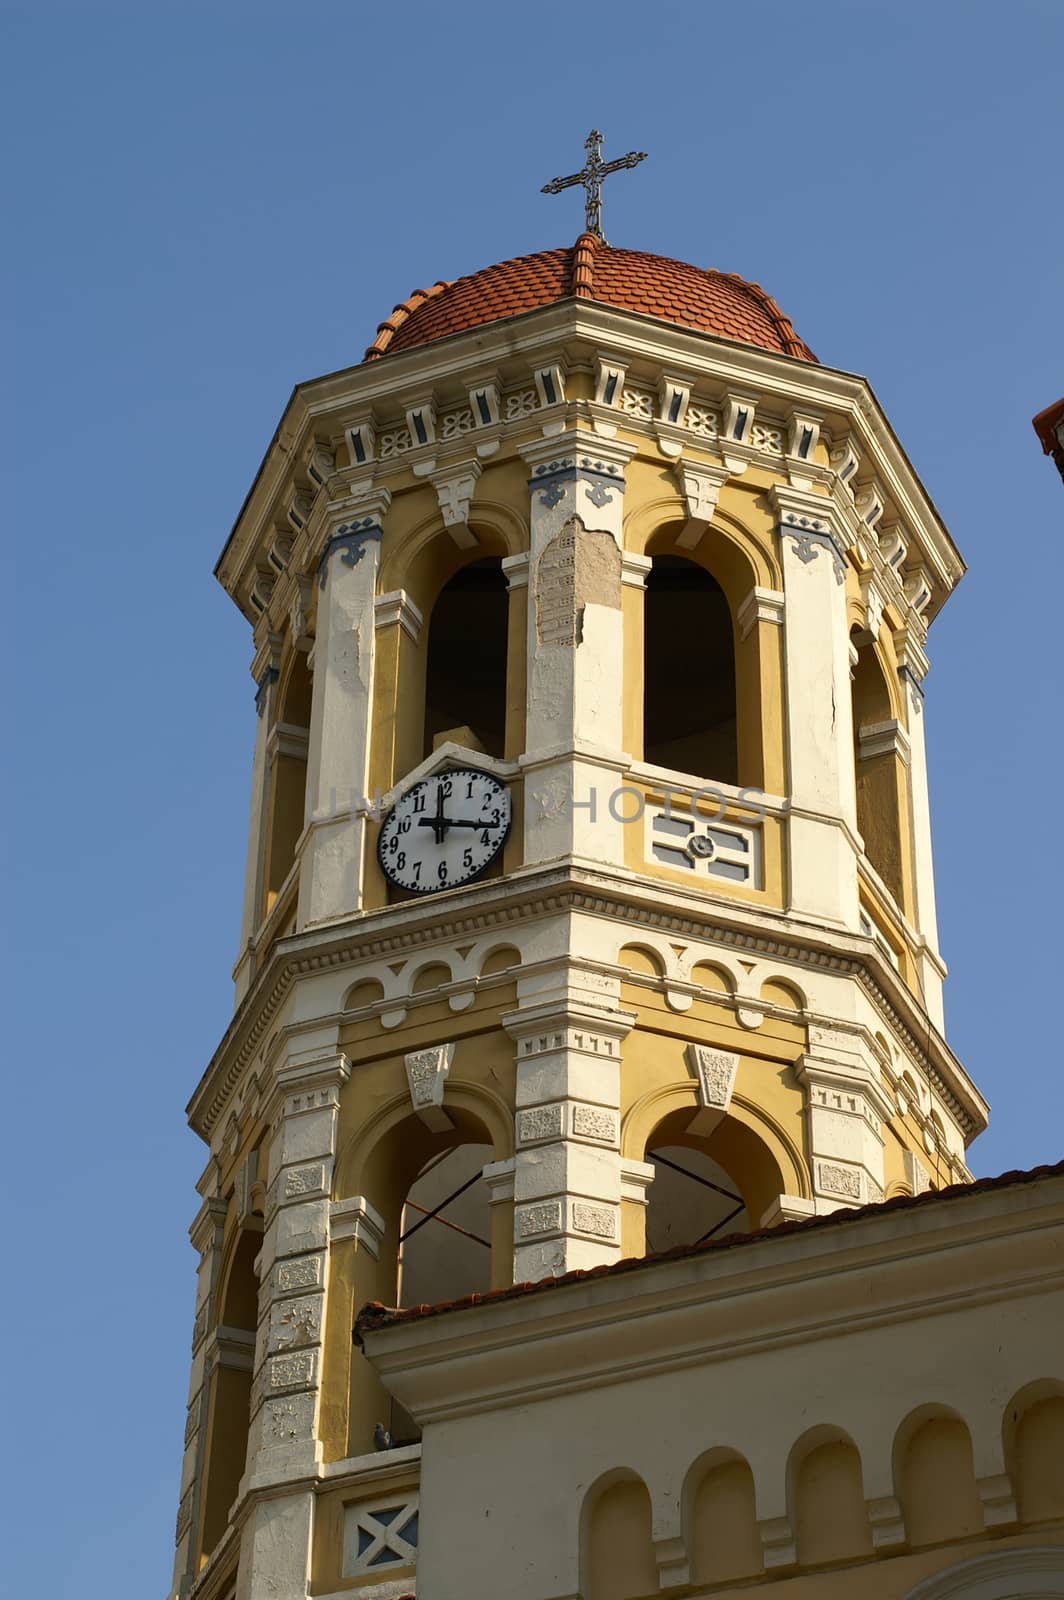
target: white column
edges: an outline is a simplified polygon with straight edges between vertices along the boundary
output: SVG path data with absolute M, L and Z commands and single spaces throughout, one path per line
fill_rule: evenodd
M 265 829 L 269 783 L 268 745 L 270 729 L 275 719 L 275 705 L 281 642 L 280 635 L 270 634 L 263 648 L 257 652 L 252 670 L 257 686 L 255 701 L 257 721 L 253 760 L 244 893 L 239 954 L 234 973 L 237 1005 L 248 990 L 254 973 L 251 943 L 262 916 L 264 887 L 263 878 L 265 862 Z
M 928 665 L 922 649 L 913 639 L 903 636 L 898 640 L 899 676 L 908 707 L 908 734 L 910 753 L 909 780 L 913 858 L 914 921 L 922 942 L 917 958 L 923 1000 L 927 1014 L 941 1033 L 944 1027 L 942 988 L 945 970 L 939 954 L 929 793 L 923 708 L 924 702 L 922 681 Z
M 831 504 L 822 497 L 777 485 L 771 491 L 778 513 L 785 600 L 784 638 L 786 719 L 789 779 L 789 909 L 858 930 L 856 799 L 845 581 L 847 568 L 843 528 Z
M 365 484 L 343 504 L 330 507 L 318 573 L 319 586 L 307 783 L 307 828 L 300 879 L 298 920 L 300 928 L 337 920 L 359 911 L 363 904 L 365 813 L 372 706 L 374 639 L 374 606 L 383 518 L 391 499 L 388 491 Z
M 634 1015 L 564 1003 L 549 1003 L 510 1014 L 501 1020 L 516 1044 L 516 1151 L 513 1174 L 514 1226 L 514 1282 L 526 1282 L 620 1259 L 622 1167 L 619 1151 L 620 1111 L 620 1043 L 634 1024 Z
M 859 1034 L 818 1024 L 809 1024 L 808 1052 L 799 1058 L 794 1069 L 805 1091 L 808 1144 L 812 1170 L 816 1214 L 881 1201 L 884 1194 L 883 1124 L 893 1113 L 893 1104 L 880 1084 Z
M 625 465 L 635 450 L 626 444 L 573 429 L 528 446 L 521 452 L 530 467 L 530 532 L 525 781 L 525 863 L 529 865 L 571 854 L 595 861 L 623 862 L 624 798 L 615 798 L 629 759 L 621 750 L 623 677 L 622 528 Z
M 259 1331 L 246 1471 L 242 1489 L 265 1487 L 313 1472 L 322 1457 L 318 1426 L 330 1223 L 330 1195 L 336 1143 L 340 1088 L 351 1069 L 336 1044 L 336 1027 L 313 1029 L 289 1041 L 287 1059 L 277 1074 L 272 1125 L 264 1239 L 260 1258 Z

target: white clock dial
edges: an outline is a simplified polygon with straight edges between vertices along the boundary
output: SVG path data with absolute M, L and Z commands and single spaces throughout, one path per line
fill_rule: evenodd
M 378 856 L 383 872 L 393 884 L 416 893 L 430 893 L 468 883 L 482 872 L 500 852 L 510 829 L 512 817 L 511 797 L 506 786 L 489 774 L 470 768 L 455 768 L 426 779 L 411 787 L 384 819 L 378 841 Z

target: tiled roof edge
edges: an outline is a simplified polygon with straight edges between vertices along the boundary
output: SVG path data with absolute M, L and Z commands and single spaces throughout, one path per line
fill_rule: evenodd
M 708 1255 L 721 1250 L 739 1248 L 769 1239 L 844 1225 L 882 1215 L 932 1205 L 1056 1177 L 1064 1177 L 1064 1160 L 1027 1170 L 1016 1169 L 994 1177 L 911 1196 L 901 1196 L 856 1208 L 840 1208 L 828 1214 L 687 1246 L 586 1269 L 575 1270 L 558 1277 L 523 1283 L 432 1305 L 403 1308 L 386 1307 L 379 1302 L 368 1302 L 357 1314 L 354 1331 L 355 1344 L 361 1344 L 364 1333 L 480 1305 L 496 1303 L 545 1292 L 579 1282 L 651 1268 L 659 1264 Z

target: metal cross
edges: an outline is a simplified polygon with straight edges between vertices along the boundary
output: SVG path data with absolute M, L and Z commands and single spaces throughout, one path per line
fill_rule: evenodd
M 555 178 L 540 191 L 545 194 L 555 194 L 566 188 L 580 184 L 585 188 L 585 229 L 605 242 L 601 224 L 601 187 L 603 179 L 617 170 L 633 167 L 646 158 L 647 152 L 631 152 L 620 158 L 604 163 L 601 158 L 602 133 L 593 129 L 585 142 L 587 160 L 582 171 L 573 175 Z

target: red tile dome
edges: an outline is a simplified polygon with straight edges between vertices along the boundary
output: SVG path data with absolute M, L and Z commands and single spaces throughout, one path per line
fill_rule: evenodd
M 364 357 L 370 361 L 574 296 L 665 320 L 678 325 L 809 361 L 817 360 L 772 298 L 759 286 L 737 276 L 646 253 L 612 247 L 587 232 L 572 247 L 550 250 L 502 262 L 451 282 L 438 282 L 429 289 L 416 291 L 381 324 Z

